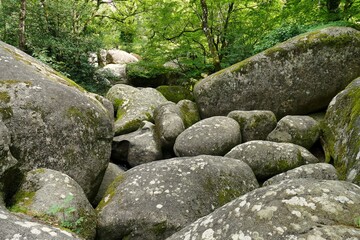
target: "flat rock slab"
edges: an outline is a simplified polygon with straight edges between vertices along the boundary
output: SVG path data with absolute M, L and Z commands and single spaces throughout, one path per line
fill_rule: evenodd
M 257 189 L 227 204 L 208 215 L 196 221 L 170 237 L 166 240 L 199 240 L 203 239 L 220 240 L 228 239 L 235 240 L 265 239 L 269 240 L 290 239 L 294 240 L 313 239 L 360 239 L 360 229 L 355 226 L 355 221 L 360 215 L 360 188 L 352 183 L 337 181 L 321 181 L 304 179 L 282 181 L 281 183 Z
M 354 79 L 360 75 L 360 32 L 354 29 L 345 27 L 329 27 L 295 37 L 230 67 L 213 74 L 207 77 L 194 86 L 194 96 L 198 105 L 203 118 L 219 115 L 225 115 L 234 110 L 270 110 L 279 118 L 288 115 L 303 115 L 326 108 L 333 97 Z
M 197 219 L 208 214 L 217 208 L 241 195 L 259 187 L 252 170 L 243 161 L 216 156 L 204 156 L 177 158 L 153 162 L 132 168 L 114 181 L 97 208 L 98 214 L 98 239 L 103 240 L 121 239 L 156 240 L 164 239 Z

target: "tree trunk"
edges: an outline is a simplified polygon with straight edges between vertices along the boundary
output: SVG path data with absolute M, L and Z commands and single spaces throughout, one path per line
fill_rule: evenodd
M 220 61 L 219 54 L 216 49 L 214 42 L 214 38 L 208 25 L 208 9 L 207 5 L 206 0 L 200 0 L 201 7 L 202 11 L 201 20 L 202 25 L 202 29 L 206 37 L 211 56 L 213 60 L 213 62 L 214 70 L 217 71 L 221 70 L 221 66 Z
M 21 0 L 20 10 L 19 21 L 19 44 L 18 44 L 20 49 L 22 50 L 26 50 L 26 41 L 25 30 L 26 22 L 25 24 L 26 18 L 26 0 Z

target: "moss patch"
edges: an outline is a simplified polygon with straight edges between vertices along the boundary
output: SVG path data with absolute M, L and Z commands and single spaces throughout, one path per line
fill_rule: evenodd
M 181 86 L 160 86 L 156 88 L 166 99 L 175 103 L 176 103 L 182 100 L 187 99 L 193 101 L 194 101 L 194 98 L 192 92 L 186 88 Z
M 0 114 L 2 115 L 2 119 L 5 120 L 10 119 L 13 115 L 13 111 L 11 107 L 0 107 Z
M 0 92 L 0 102 L 9 103 L 11 99 L 10 95 L 6 92 Z
M 125 181 L 125 176 L 123 173 L 116 178 L 114 180 L 109 186 L 107 189 L 103 199 L 100 202 L 96 208 L 96 211 L 99 212 L 107 205 L 107 203 L 111 201 L 111 200 L 114 196 L 116 192 L 117 187 L 122 183 Z

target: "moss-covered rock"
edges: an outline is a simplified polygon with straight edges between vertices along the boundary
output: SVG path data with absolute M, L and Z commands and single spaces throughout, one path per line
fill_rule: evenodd
M 279 118 L 288 115 L 302 115 L 326 108 L 332 98 L 354 79 L 360 75 L 360 32 L 354 29 L 345 27 L 330 27 L 298 36 L 232 66 L 207 77 L 198 83 L 194 89 L 194 95 L 203 118 L 216 115 L 225 115 L 234 110 L 270 110 Z
M 49 169 L 36 169 L 27 173 L 18 191 L 13 197 L 11 201 L 10 210 L 17 212 L 21 212 L 41 220 L 51 225 L 59 226 L 70 230 L 86 239 L 94 239 L 96 232 L 96 217 L 94 209 L 93 209 L 80 186 L 71 178 L 65 174 Z
M 193 221 L 211 212 L 215 209 L 247 192 L 257 188 L 258 184 L 249 166 L 238 160 L 220 157 L 203 155 L 195 157 L 183 158 L 176 158 L 153 162 L 134 167 L 115 180 L 97 209 L 98 213 L 98 235 L 99 239 L 113 240 L 118 239 L 138 239 L 157 240 L 164 239 Z
M 166 99 L 175 103 L 177 103 L 182 100 L 187 99 L 193 101 L 194 101 L 194 98 L 192 92 L 188 89 L 182 86 L 174 86 L 164 85 L 156 88 Z
M 111 142 L 113 135 L 113 121 L 109 116 L 109 112 L 94 94 L 89 94 L 69 79 L 17 49 L 4 43 L 0 42 L 0 116 L 8 129 L 11 139 L 11 153 L 18 161 L 19 170 L 23 173 L 35 168 L 44 167 L 66 173 L 77 181 L 84 190 L 89 198 L 94 197 L 110 157 L 111 151 Z
M 326 113 L 322 128 L 323 128 L 323 136 L 326 159 L 329 162 L 333 162 L 340 175 L 340 179 L 350 181 L 360 186 L 360 104 L 360 78 L 357 78 L 344 90 L 335 97 L 330 104 Z
M 185 125 L 185 128 L 187 128 L 191 126 L 197 122 L 201 120 L 199 111 L 197 106 L 195 102 L 188 100 L 182 100 L 177 103 L 178 107 L 179 106 L 181 113 L 181 115 Z
M 286 142 L 291 143 L 302 146 L 308 149 L 312 147 L 319 138 L 320 134 L 320 124 L 310 116 L 286 116 L 279 120 L 276 127 L 267 137 L 267 141 L 282 142 Z
M 255 140 L 238 145 L 225 155 L 225 157 L 233 158 L 241 160 L 247 163 L 251 167 L 259 181 L 265 180 L 268 178 L 287 171 L 294 168 L 310 163 L 317 163 L 318 159 L 309 152 L 309 151 L 302 147 L 291 143 L 279 143 L 267 141 Z
M 153 113 L 156 107 L 160 106 L 162 104 L 167 102 L 166 98 L 157 91 L 155 89 L 149 88 L 138 89 L 127 85 L 121 84 L 117 84 L 112 87 L 109 91 L 106 96 L 113 104 L 116 111 L 115 130 L 115 135 L 119 135 L 132 132 L 136 130 L 141 127 L 143 121 L 147 121 L 154 122 Z

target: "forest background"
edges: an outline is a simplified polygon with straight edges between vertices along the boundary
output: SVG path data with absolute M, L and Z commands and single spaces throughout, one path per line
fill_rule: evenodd
M 102 49 L 111 49 L 116 48 L 140 55 L 142 60 L 127 67 L 128 74 L 132 76 L 140 76 L 149 80 L 158 78 L 164 75 L 173 77 L 171 84 L 183 85 L 190 88 L 202 77 L 234 64 L 289 38 L 308 31 L 327 26 L 349 26 L 360 29 L 360 0 L 195 0 L 29 0 L 0 0 L 0 40 L 17 47 L 51 66 L 90 91 L 104 95 L 108 87 L 95 77 L 96 68 L 88 62 L 90 52 L 98 53 Z M 176 62 L 178 68 L 170 69 L 163 66 L 168 61 Z

